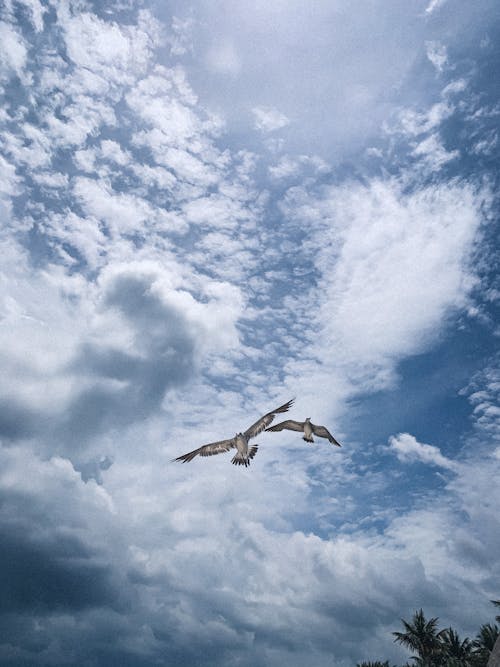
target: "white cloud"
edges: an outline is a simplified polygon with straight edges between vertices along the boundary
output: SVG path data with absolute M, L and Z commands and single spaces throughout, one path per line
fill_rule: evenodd
M 243 304 L 241 292 L 238 288 L 216 281 L 204 280 L 200 286 L 200 296 L 204 299 L 199 301 L 192 295 L 194 285 L 187 283 L 182 276 L 177 265 L 172 261 L 169 265 L 148 261 L 136 261 L 121 265 L 108 265 L 100 275 L 100 287 L 104 293 L 113 292 L 115 284 L 126 285 L 137 283 L 146 285 L 144 293 L 160 300 L 162 305 L 179 312 L 193 330 L 198 344 L 205 350 L 214 349 L 227 349 L 238 344 L 238 335 L 235 324 L 241 312 Z
M 443 71 L 448 62 L 448 59 L 446 46 L 438 42 L 430 41 L 426 43 L 426 54 L 428 59 L 434 66 L 439 74 Z
M 189 141 L 194 139 L 202 127 L 198 115 L 190 108 L 195 100 L 190 92 L 185 93 L 178 84 L 178 73 L 161 67 L 157 67 L 154 74 L 142 80 L 127 96 L 127 103 L 148 125 L 159 129 L 164 135 L 164 143 L 184 147 Z
M 69 460 L 59 457 L 54 457 L 44 461 L 40 460 L 35 451 L 31 450 L 31 457 L 26 456 L 26 450 L 16 447 L 0 449 L 0 454 L 2 461 L 0 476 L 0 487 L 4 492 L 12 490 L 31 499 L 35 498 L 38 506 L 43 505 L 52 522 L 60 528 L 71 524 L 86 505 L 85 513 L 114 514 L 115 508 L 111 497 L 102 486 L 98 486 L 92 479 L 87 485 L 83 483 L 81 477 Z M 71 507 L 65 502 L 69 488 L 72 499 Z M 76 516 L 71 517 L 74 511 Z
M 427 110 L 423 112 L 417 112 L 411 109 L 406 109 L 400 113 L 401 130 L 410 136 L 415 136 L 432 131 L 436 128 L 447 118 L 453 113 L 453 108 L 448 102 L 439 102 L 434 104 Z
M 145 223 L 149 221 L 154 212 L 148 202 L 138 197 L 124 193 L 117 193 L 108 185 L 97 180 L 82 178 L 76 178 L 74 185 L 74 194 L 87 213 L 105 222 L 112 236 L 116 237 L 145 231 Z
M 457 94 L 463 92 L 467 87 L 467 81 L 464 78 L 460 79 L 454 80 L 445 86 L 442 92 L 442 96 L 445 97 L 451 94 Z
M 269 173 L 273 179 L 280 180 L 303 175 L 306 170 L 310 170 L 315 174 L 324 174 L 329 172 L 331 168 L 324 160 L 316 156 L 293 156 L 286 155 L 281 158 L 277 164 L 268 166 Z
M 11 241 L 2 243 L 3 265 L 0 280 L 0 297 L 5 309 L 0 328 L 0 337 L 2 352 L 2 365 L 9 372 L 1 377 L 0 392 L 3 400 L 17 405 L 18 421 L 24 419 L 21 430 L 26 426 L 29 435 L 36 421 L 41 434 L 40 414 L 51 415 L 64 407 L 72 389 L 72 380 L 62 370 L 71 358 L 86 328 L 84 314 L 78 306 L 85 281 L 76 276 L 71 280 L 60 270 L 46 271 L 36 271 L 31 268 L 27 254 L 19 245 Z
M 423 158 L 423 162 L 429 171 L 438 171 L 442 166 L 450 161 L 458 158 L 460 154 L 458 150 L 447 151 L 443 145 L 438 135 L 432 134 L 418 143 L 413 150 L 413 155 Z
M 481 207 L 489 195 L 464 184 L 431 185 L 405 194 L 398 180 L 382 181 L 375 180 L 365 185 L 354 183 L 327 187 L 310 195 L 299 188 L 290 189 L 284 212 L 302 225 L 315 226 L 317 230 L 313 242 L 302 251 L 309 254 L 321 276 L 318 287 L 321 294 L 312 306 L 310 293 L 303 298 L 304 315 L 309 321 L 319 312 L 315 339 L 310 344 L 308 357 L 314 351 L 323 366 L 327 365 L 332 373 L 339 374 L 366 389 L 387 386 L 392 382 L 396 360 L 425 348 L 452 309 L 466 305 L 469 291 L 477 282 L 468 261 L 482 220 Z M 299 365 L 293 363 L 294 375 L 303 373 Z M 320 315 L 329 312 L 328 319 Z
M 426 14 L 431 14 L 442 6 L 444 5 L 447 0 L 430 0 L 429 4 L 428 5 L 425 10 Z
M 115 192 L 106 182 L 79 177 L 74 181 L 74 192 L 77 199 L 89 215 L 97 218 L 105 223 L 112 237 L 116 238 L 135 234 L 146 235 L 148 230 L 157 229 L 175 233 L 186 230 L 186 224 L 178 217 L 151 205 L 148 201 L 139 196 Z
M 266 133 L 270 133 L 287 126 L 290 122 L 289 118 L 277 109 L 270 107 L 264 107 L 255 107 L 251 110 L 254 116 L 254 125 L 256 129 Z
M 269 167 L 269 172 L 272 177 L 278 179 L 282 179 L 291 177 L 297 175 L 300 171 L 301 166 L 298 160 L 295 159 L 288 156 L 284 156 L 286 157 L 281 158 L 278 164 Z
M 156 22 L 146 11 L 143 15 L 143 21 L 136 26 L 126 26 L 111 22 L 102 21 L 93 14 L 84 12 L 72 16 L 64 5 L 58 7 L 59 21 L 64 27 L 67 52 L 72 61 L 82 69 L 86 68 L 103 76 L 114 83 L 131 84 L 137 75 L 144 72 L 152 54 L 152 50 L 159 42 Z
M 381 158 L 383 157 L 383 153 L 380 148 L 374 147 L 371 147 L 367 148 L 366 153 L 369 157 L 377 158 Z
M 228 197 L 214 195 L 195 199 L 186 204 L 183 208 L 186 219 L 190 222 L 196 224 L 214 228 L 226 228 L 230 229 L 236 227 L 240 222 L 248 220 L 252 218 L 252 213 L 246 207 L 236 200 Z
M 48 172 L 37 172 L 33 177 L 35 181 L 40 185 L 45 186 L 51 188 L 56 188 L 67 187 L 69 180 L 67 174 L 52 172 L 46 171 Z
M 474 408 L 473 412 L 475 420 L 475 428 L 482 437 L 487 437 L 494 442 L 500 441 L 500 408 L 498 407 L 500 395 L 500 372 L 498 366 L 498 361 L 494 361 L 485 370 L 479 373 L 472 379 L 471 386 L 461 393 L 467 393 L 467 389 L 473 389 L 468 398 Z
M 451 470 L 456 471 L 458 467 L 455 462 L 442 455 L 438 447 L 418 442 L 415 437 L 407 433 L 401 433 L 396 436 L 391 436 L 389 439 L 390 448 L 394 451 L 401 462 L 411 462 L 418 461 Z
M 37 128 L 30 124 L 26 123 L 22 128 L 21 136 L 16 136 L 12 133 L 7 131 L 3 134 L 2 141 L 4 150 L 7 155 L 11 156 L 13 163 L 26 165 L 33 169 L 48 166 L 51 160 L 50 149 L 50 139 L 42 132 Z
M 145 187 L 153 187 L 155 186 L 167 192 L 172 191 L 177 184 L 177 179 L 171 172 L 164 168 L 159 166 L 152 167 L 148 165 L 140 164 L 136 162 L 132 162 L 129 166 L 134 173 Z
M 11 197 L 19 192 L 18 186 L 20 182 L 20 180 L 16 173 L 15 167 L 2 156 L 0 154 L 0 196 L 3 204 L 10 212 L 11 204 Z
M 56 142 L 63 147 L 83 146 L 89 136 L 97 132 L 99 127 L 103 124 L 115 127 L 117 123 L 115 114 L 111 106 L 105 103 L 97 102 L 90 97 L 80 96 L 78 104 L 68 105 L 63 114 L 64 120 L 55 117 L 48 113 L 45 118 L 52 140 Z
M 21 0 L 22 4 L 28 7 L 31 16 L 31 20 L 34 27 L 37 32 L 43 31 L 44 25 L 44 15 L 47 11 L 47 8 L 43 6 L 40 0 Z
M 0 40 L 2 44 L 2 48 L 0 54 L 0 76 L 7 78 L 13 73 L 20 77 L 23 81 L 25 76 L 24 71 L 27 60 L 27 46 L 24 39 L 14 27 L 4 22 L 0 22 Z
M 124 152 L 118 142 L 110 140 L 103 140 L 101 143 L 101 156 L 121 166 L 128 166 L 131 162 L 131 158 L 129 154 L 125 150 Z
M 180 68 L 169 69 L 156 65 L 151 75 L 141 81 L 126 97 L 127 103 L 142 121 L 146 128 L 135 133 L 133 137 L 134 145 L 149 148 L 156 164 L 169 168 L 175 173 L 181 188 L 192 188 L 190 196 L 195 196 L 196 187 L 209 187 L 217 183 L 229 161 L 227 154 L 215 149 L 212 142 L 220 129 L 220 121 L 214 116 L 204 117 L 195 109 L 196 97 L 187 83 L 184 74 Z
M 48 235 L 57 240 L 57 247 L 61 243 L 72 246 L 84 259 L 91 269 L 96 269 L 102 265 L 108 252 L 108 239 L 99 220 L 91 216 L 83 218 L 70 211 L 64 214 L 55 214 L 46 218 L 44 225 Z
M 487 138 L 481 140 L 475 143 L 473 147 L 472 152 L 477 155 L 492 155 L 498 145 L 498 134 L 494 131 L 492 131 Z

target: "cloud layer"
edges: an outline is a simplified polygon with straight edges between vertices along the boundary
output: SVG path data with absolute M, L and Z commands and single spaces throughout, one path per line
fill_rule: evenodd
M 1 267 L 0 272 L 0 533 L 1 543 L 0 662 L 11 665 L 281 665 L 350 665 L 363 660 L 407 660 L 389 634 L 419 606 L 464 632 L 475 633 L 479 618 L 489 621 L 489 599 L 498 595 L 498 408 L 498 359 L 493 355 L 497 296 L 493 258 L 498 102 L 479 74 L 496 59 L 482 31 L 492 8 L 486 1 L 471 24 L 467 3 L 458 3 L 453 21 L 445 2 L 422 3 L 416 10 L 375 3 L 370 14 L 342 4 L 242 6 L 173 3 L 169 11 L 153 3 L 80 4 L 29 0 L 6 3 L 0 20 L 2 95 L 0 154 Z M 294 419 L 311 414 L 345 444 L 340 451 L 321 441 L 309 446 L 295 432 L 259 435 L 260 450 L 248 470 L 234 469 L 227 454 L 178 466 L 171 459 L 204 443 L 228 437 L 295 395 Z M 452 378 L 427 390 L 439 407 L 439 428 L 424 432 L 430 414 L 405 394 L 416 380 L 424 382 L 447 372 Z M 428 361 L 441 345 L 472 370 L 468 382 L 458 381 L 443 359 Z M 397 395 L 390 412 L 367 416 L 371 399 Z M 478 40 L 458 51 L 465 25 Z

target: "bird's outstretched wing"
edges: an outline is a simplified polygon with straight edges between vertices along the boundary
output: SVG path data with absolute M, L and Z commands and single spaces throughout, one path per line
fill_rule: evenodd
M 281 422 L 266 429 L 266 431 L 280 431 L 284 429 L 302 432 L 304 424 L 302 422 L 298 422 L 293 420 L 286 420 Z
M 262 417 L 245 431 L 244 435 L 249 438 L 253 438 L 254 437 L 263 431 L 266 427 L 270 425 L 274 418 L 277 413 L 282 413 L 288 411 L 295 399 L 292 399 L 286 403 L 278 408 L 268 413 Z
M 173 459 L 173 461 L 181 461 L 184 463 L 190 461 L 198 455 L 204 457 L 211 456 L 226 452 L 235 447 L 236 445 L 235 438 L 228 439 L 207 444 L 196 449 L 188 453 Z
M 324 426 L 318 426 L 311 424 L 313 429 L 313 433 L 319 437 L 328 438 L 329 442 L 337 446 L 341 447 L 340 443 L 338 442 Z

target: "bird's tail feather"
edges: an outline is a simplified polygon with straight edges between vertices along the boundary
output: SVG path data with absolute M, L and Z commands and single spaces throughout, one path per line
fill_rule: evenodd
M 314 441 L 312 437 L 313 436 L 310 436 L 304 435 L 303 438 L 304 441 L 311 443 L 315 442 Z
M 250 460 L 256 455 L 258 449 L 258 445 L 252 445 L 249 449 L 248 454 L 245 456 L 239 452 L 235 455 L 231 461 L 235 465 L 243 465 L 247 468 L 250 464 Z

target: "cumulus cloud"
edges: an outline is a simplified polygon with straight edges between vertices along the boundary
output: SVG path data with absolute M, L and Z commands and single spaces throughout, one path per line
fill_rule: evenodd
M 0 38 L 4 46 L 0 55 L 0 71 L 4 77 L 14 74 L 22 78 L 24 73 L 24 69 L 27 59 L 27 47 L 23 38 L 15 28 L 7 23 L 0 22 Z
M 184 315 L 185 309 L 169 305 L 168 298 L 164 300 L 155 284 L 156 274 L 144 270 L 139 266 L 135 272 L 131 267 L 115 274 L 110 282 L 105 282 L 101 298 L 104 306 L 117 310 L 129 332 L 127 336 L 129 344 L 125 347 L 88 342 L 82 345 L 71 365 L 72 371 L 78 373 L 85 388 L 76 394 L 72 402 L 67 406 L 59 428 L 62 432 L 59 438 L 66 439 L 72 433 L 83 439 L 119 424 L 123 426 L 126 422 L 144 419 L 153 409 L 158 407 L 167 388 L 187 381 L 193 372 L 195 349 L 196 331 L 191 331 Z M 140 353 L 132 352 L 134 348 L 141 349 Z
M 95 74 L 107 77 L 114 83 L 131 83 L 138 73 L 143 73 L 151 57 L 152 49 L 158 42 L 158 31 L 156 22 L 147 10 L 142 13 L 137 25 L 127 26 L 108 21 L 103 21 L 93 14 L 86 12 L 73 14 L 63 5 L 59 5 L 58 18 L 64 29 L 65 39 L 68 56 L 79 67 L 88 69 Z
M 54 275 L 40 274 L 37 281 L 25 265 L 26 258 L 17 250 L 11 250 L 11 260 L 4 265 L 11 279 L 18 275 L 17 289 L 4 294 L 8 315 L 1 330 L 4 368 L 10 368 L 18 378 L 1 387 L 2 415 L 0 430 L 7 442 L 38 437 L 40 447 L 53 452 L 69 452 L 75 461 L 83 462 L 87 455 L 84 447 L 98 435 L 144 419 L 160 406 L 166 391 L 187 382 L 193 375 L 203 357 L 221 349 L 229 350 L 239 344 L 235 323 L 241 311 L 242 301 L 237 289 L 210 280 L 198 287 L 199 301 L 185 287 L 196 288 L 171 270 L 151 262 L 108 266 L 95 289 L 81 281 L 68 279 L 62 293 L 64 273 L 54 285 Z M 78 322 L 91 313 L 92 323 L 83 328 Z M 82 237 L 88 246 L 88 230 Z M 58 322 L 57 331 L 51 326 L 52 321 Z M 33 348 L 28 356 L 22 352 Z
M 443 455 L 438 447 L 418 442 L 415 437 L 407 433 L 401 433 L 396 436 L 391 436 L 389 440 L 390 447 L 401 462 L 411 462 L 418 461 L 451 470 L 453 471 L 457 469 L 457 464 Z

